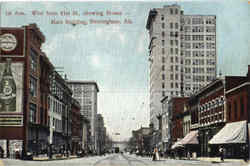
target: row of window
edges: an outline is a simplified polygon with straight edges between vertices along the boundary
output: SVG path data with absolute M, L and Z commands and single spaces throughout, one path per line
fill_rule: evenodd
M 192 51 L 186 50 L 188 51 L 181 51 L 181 55 L 182 57 L 185 53 L 185 57 L 191 57 L 191 53 L 193 57 L 204 57 L 205 56 L 205 52 L 207 57 L 211 56 L 214 57 L 216 55 L 216 51 L 206 51 L 206 52 L 202 50 L 196 50 Z
M 57 100 L 56 100 L 51 97 L 50 98 L 48 101 L 49 103 L 48 102 L 50 109 L 50 111 L 53 112 L 60 114 L 62 114 L 63 110 L 63 106 L 62 103 Z
M 192 21 L 192 24 L 214 24 L 216 23 L 216 19 L 212 18 L 197 17 L 190 18 L 186 17 L 187 18 L 182 18 L 181 21 L 181 23 L 187 24 L 191 24 Z
M 179 27 L 178 23 L 172 23 L 171 21 L 170 25 L 170 29 L 174 29 L 172 28 L 178 29 Z
M 181 94 L 179 91 L 170 91 L 171 96 L 175 95 L 178 96 Z M 162 97 L 165 97 L 166 93 L 165 95 L 165 91 L 162 91 Z
M 216 47 L 214 42 L 212 43 L 181 43 L 181 48 L 191 49 L 191 44 L 192 46 L 192 48 L 195 49 L 204 49 L 206 44 L 206 48 L 209 49 L 215 49 L 215 47 Z
M 193 40 L 194 41 L 204 41 L 204 39 L 208 41 L 215 41 L 215 35 L 181 35 L 181 39 L 185 38 L 184 39 L 184 40 L 189 41 Z
M 201 124 L 205 124 L 220 120 L 224 119 L 223 118 L 223 114 L 221 113 L 222 114 L 213 115 L 213 116 L 202 119 L 200 121 Z
M 222 106 L 223 107 L 218 107 L 214 109 L 207 110 L 200 113 L 200 117 L 202 118 L 209 117 L 213 116 L 214 114 L 218 114 L 224 111 L 224 107 Z

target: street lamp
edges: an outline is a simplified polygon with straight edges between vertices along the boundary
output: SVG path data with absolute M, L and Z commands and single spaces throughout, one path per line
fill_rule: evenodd
M 53 118 L 51 115 L 50 120 L 50 128 L 49 143 L 49 158 L 52 159 L 53 151 L 52 151 L 53 137 L 53 131 L 55 130 L 55 126 L 53 124 Z

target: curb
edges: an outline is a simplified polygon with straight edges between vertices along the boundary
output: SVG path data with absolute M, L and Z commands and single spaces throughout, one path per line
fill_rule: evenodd
M 67 160 L 80 158 L 82 157 L 69 157 L 67 158 L 56 158 L 48 159 L 50 158 L 38 159 L 34 159 L 30 161 L 54 161 L 63 160 Z

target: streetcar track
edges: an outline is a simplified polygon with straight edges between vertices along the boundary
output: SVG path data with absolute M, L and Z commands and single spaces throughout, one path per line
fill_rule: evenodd
M 103 159 L 101 159 L 97 161 L 92 165 L 95 166 L 96 166 L 102 162 L 106 160 L 112 161 L 116 156 L 119 156 L 117 155 L 113 155 L 115 156 L 110 156 Z M 112 165 L 113 165 L 111 162 L 109 163 Z
M 133 157 L 129 156 L 122 155 L 126 160 L 130 161 L 131 164 L 131 161 L 137 162 L 141 163 L 145 165 L 149 165 L 147 163 L 143 161 Z M 133 160 L 128 159 L 130 158 Z M 131 166 L 131 165 L 130 164 L 130 166 Z
M 122 154 L 123 155 L 115 155 L 104 158 L 97 161 L 92 165 L 95 166 L 101 165 L 104 164 L 102 163 L 106 161 L 108 162 L 110 166 L 118 166 L 118 164 L 116 164 L 113 162 L 118 159 L 115 158 L 118 158 L 119 161 L 119 156 L 121 156 L 128 164 L 128 166 L 132 166 L 134 165 L 133 162 L 137 162 L 143 164 L 144 166 L 148 166 L 148 164 L 141 160 L 134 158 L 135 157 L 126 156 Z

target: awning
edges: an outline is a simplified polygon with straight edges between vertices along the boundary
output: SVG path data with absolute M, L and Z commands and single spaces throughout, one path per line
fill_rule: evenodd
M 184 147 L 180 142 L 181 141 L 178 141 L 174 143 L 171 147 L 171 149 L 181 148 Z
M 198 137 L 198 130 L 194 130 L 194 131 L 189 132 L 184 138 L 178 141 L 173 145 L 172 145 L 171 149 L 179 148 L 180 147 L 184 147 L 184 145 L 191 144 L 199 144 L 197 137 Z
M 181 144 L 185 145 L 188 144 L 199 144 L 197 137 L 198 137 L 198 130 L 195 130 L 190 132 L 181 140 Z
M 238 143 L 246 143 L 247 137 L 247 122 L 245 121 L 240 121 L 238 122 L 228 123 L 215 135 L 213 137 L 209 142 L 209 144 L 221 144 Z

